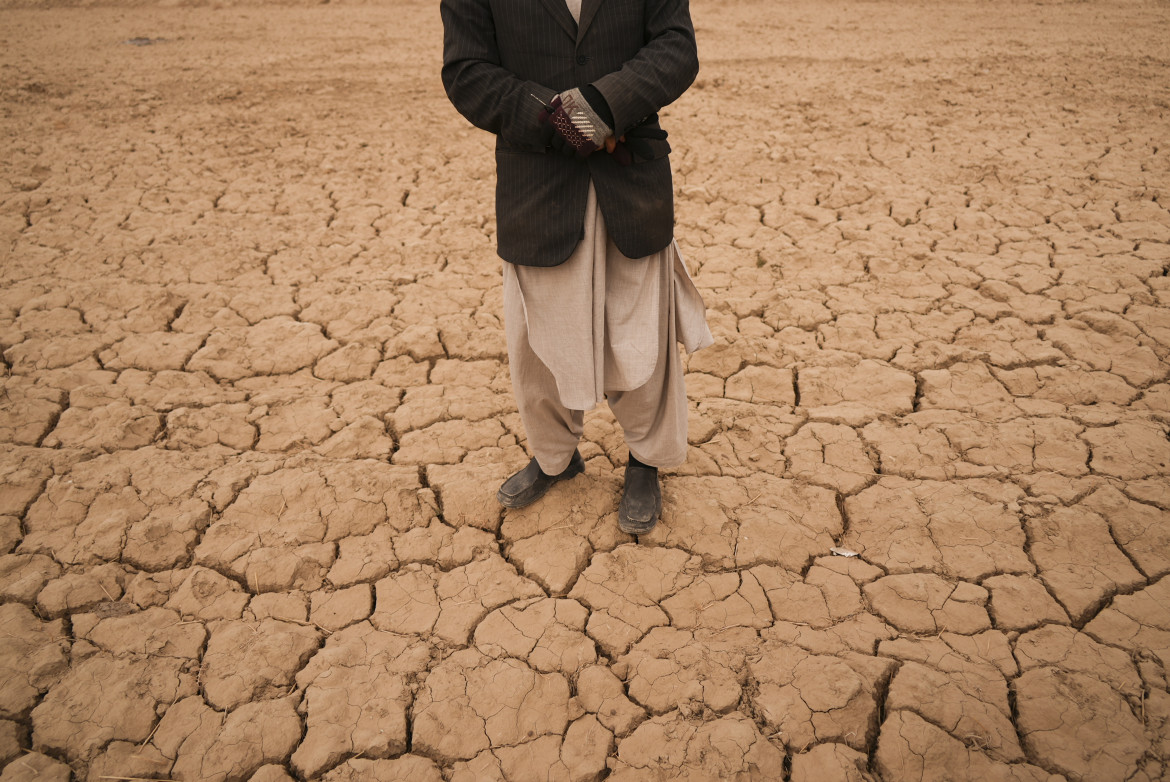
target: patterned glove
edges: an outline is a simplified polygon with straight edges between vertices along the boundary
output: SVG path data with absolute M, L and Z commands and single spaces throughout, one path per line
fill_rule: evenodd
M 540 115 L 540 121 L 551 125 L 576 151 L 577 155 L 584 157 L 602 147 L 606 138 L 612 135 L 612 129 L 586 99 L 580 89 L 574 88 L 556 95 L 549 106 L 544 107 Z
M 547 122 L 541 125 L 541 130 L 542 146 L 548 151 L 571 157 L 576 155 L 576 149 L 567 142 L 564 137 L 560 135 L 552 124 Z

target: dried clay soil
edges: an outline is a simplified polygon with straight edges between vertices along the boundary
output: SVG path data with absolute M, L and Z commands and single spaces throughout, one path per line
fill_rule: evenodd
M 608 411 L 589 413 L 583 450 L 589 469 L 528 510 L 502 512 L 493 499 L 499 480 L 525 462 L 525 437 L 510 393 L 494 243 L 492 139 L 453 112 L 438 81 L 441 29 L 435 0 L 379 5 L 5 7 L 0 28 L 0 691 L 0 780 L 464 780 L 1147 781 L 1170 778 L 1170 363 L 1170 5 L 1164 2 L 802 2 L 694 0 L 703 71 L 693 88 L 664 114 L 674 145 L 679 243 L 707 303 L 716 345 L 687 359 L 691 456 L 665 480 L 661 527 L 637 542 L 617 531 L 615 514 L 626 449 Z

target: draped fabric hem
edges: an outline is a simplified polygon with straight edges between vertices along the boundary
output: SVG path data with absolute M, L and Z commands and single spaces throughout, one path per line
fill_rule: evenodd
M 688 272 L 676 241 L 657 253 L 638 259 L 625 258 L 608 237 L 594 190 L 590 184 L 582 242 L 565 263 L 555 267 L 523 267 L 504 262 L 504 283 L 520 307 L 513 317 L 522 317 L 533 351 L 554 377 L 561 404 L 570 409 L 589 410 L 610 394 L 640 388 L 653 375 L 660 352 L 658 343 L 671 333 L 689 354 L 714 343 L 707 325 L 703 300 Z

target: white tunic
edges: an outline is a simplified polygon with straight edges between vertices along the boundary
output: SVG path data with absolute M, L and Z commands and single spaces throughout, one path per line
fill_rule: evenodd
M 560 404 L 571 410 L 590 410 L 610 392 L 628 391 L 641 387 L 653 374 L 659 353 L 659 340 L 669 338 L 668 325 L 673 318 L 675 336 L 689 353 L 714 343 L 705 319 L 705 305 L 688 272 L 676 242 L 654 254 L 641 259 L 627 259 L 609 239 L 592 184 L 587 199 L 583 239 L 566 262 L 554 267 L 529 267 L 503 262 L 503 281 L 522 304 L 522 312 L 506 313 L 504 317 L 523 317 L 532 350 L 555 378 Z

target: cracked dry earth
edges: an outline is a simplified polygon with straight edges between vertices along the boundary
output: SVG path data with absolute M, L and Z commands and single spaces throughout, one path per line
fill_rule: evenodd
M 0 37 L 0 337 L 4 391 L 0 411 L 0 780 L 465 780 L 1142 781 L 1170 778 L 1170 383 L 1170 70 L 1170 6 L 1164 3 L 693 2 L 704 69 L 693 89 L 665 112 L 674 139 L 679 241 L 706 301 L 717 345 L 688 358 L 691 458 L 665 479 L 662 525 L 639 542 L 617 532 L 616 506 L 625 449 L 608 411 L 586 417 L 587 472 L 527 510 L 502 512 L 493 491 L 527 457 L 507 374 L 494 232 L 491 139 L 455 115 L 438 84 L 441 30 L 435 1 L 377 6 L 7 7 Z

